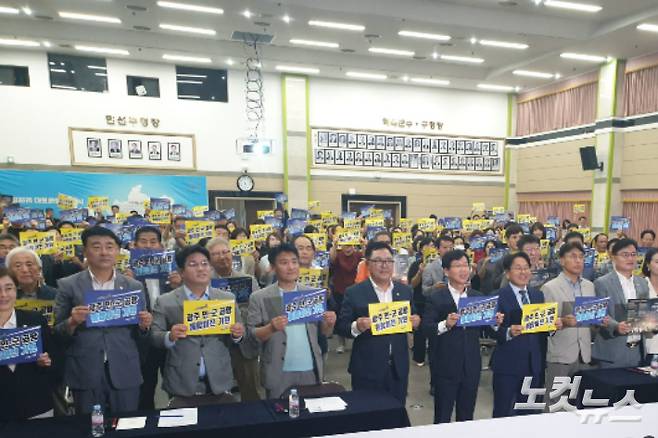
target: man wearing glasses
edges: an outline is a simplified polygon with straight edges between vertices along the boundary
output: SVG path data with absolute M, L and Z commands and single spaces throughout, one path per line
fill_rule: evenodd
M 394 266 L 393 252 L 390 246 L 383 242 L 370 242 L 366 248 L 365 254 L 369 275 L 368 279 L 347 289 L 336 328 L 340 335 L 354 339 L 348 371 L 351 375 L 352 390 L 383 390 L 388 392 L 404 404 L 406 400 L 409 368 L 409 355 L 406 333 L 391 334 L 374 336 L 371 330 L 371 320 L 369 316 L 369 304 L 402 301 L 412 302 L 412 289 L 408 286 L 392 281 Z M 410 319 L 414 330 L 420 323 L 420 317 L 413 313 L 413 307 Z
M 594 283 L 596 295 L 600 297 L 610 297 L 608 312 L 610 317 L 607 326 L 600 330 L 595 339 L 592 354 L 600 363 L 602 368 L 633 367 L 638 366 L 642 359 L 639 344 L 641 335 L 631 333 L 631 326 L 627 321 L 627 300 L 649 298 L 648 283 L 642 278 L 632 275 L 636 265 L 638 245 L 633 239 L 623 238 L 613 244 L 612 249 L 612 262 L 614 267 L 613 271 L 597 279 Z

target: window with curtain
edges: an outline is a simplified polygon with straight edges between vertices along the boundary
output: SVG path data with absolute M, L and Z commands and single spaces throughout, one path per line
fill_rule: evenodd
M 651 229 L 658 232 L 658 199 L 654 200 L 650 200 L 627 201 L 623 201 L 623 216 L 630 218 L 630 228 L 628 234 L 629 237 L 639 241 L 641 232 L 646 229 Z
M 654 66 L 640 70 L 628 72 L 625 75 L 623 98 L 623 108 L 625 116 L 630 116 L 649 113 L 658 112 L 658 66 Z
M 559 217 L 561 222 L 567 219 L 572 222 L 576 222 L 579 216 L 583 216 L 587 217 L 589 222 L 590 214 L 590 201 L 552 201 L 548 200 L 542 201 L 519 201 L 519 214 L 528 214 L 536 217 L 539 222 L 546 223 L 548 216 L 555 216 Z M 584 213 L 573 213 L 573 206 L 576 204 L 582 204 L 586 205 Z
M 545 132 L 594 123 L 596 114 L 596 104 L 598 83 L 594 82 L 520 103 L 517 106 L 517 123 L 516 136 L 524 136 L 536 133 Z

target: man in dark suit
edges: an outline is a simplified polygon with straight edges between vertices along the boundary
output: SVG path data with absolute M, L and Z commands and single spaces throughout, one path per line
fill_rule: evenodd
M 480 327 L 464 327 L 456 326 L 459 320 L 458 307 L 460 298 L 483 296 L 480 292 L 467 288 L 470 278 L 470 262 L 464 251 L 454 250 L 445 254 L 441 259 L 448 282 L 447 287 L 442 288 L 429 297 L 423 317 L 423 329 L 427 336 L 431 338 L 431 359 L 433 363 L 434 402 L 435 408 L 434 423 L 447 423 L 451 421 L 453 408 L 456 408 L 456 421 L 472 420 L 476 401 L 480 376 L 481 362 L 479 338 Z M 499 313 L 496 318 L 502 323 L 503 315 Z
M 338 320 L 336 330 L 341 336 L 354 338 L 353 346 L 348 371 L 352 377 L 352 389 L 385 390 L 405 404 L 408 383 L 409 357 L 407 338 L 406 333 L 374 336 L 371 331 L 371 320 L 369 316 L 369 304 L 397 301 L 407 301 L 411 304 L 413 291 L 409 286 L 392 282 L 394 260 L 392 248 L 384 242 L 370 242 L 366 249 L 365 256 L 370 278 L 347 289 Z M 413 309 L 410 318 L 414 330 L 420 323 L 420 316 L 413 314 Z
M 530 410 L 518 411 L 514 409 L 515 402 L 524 402 L 527 398 L 520 393 L 525 376 L 532 377 L 532 388 L 542 388 L 544 383 L 546 340 L 546 333 L 522 334 L 521 317 L 522 319 L 522 305 L 544 303 L 544 297 L 541 291 L 528 287 L 531 277 L 530 260 L 527 254 L 520 252 L 506 255 L 503 259 L 503 266 L 509 285 L 499 291 L 498 311 L 504 314 L 504 321 L 495 333 L 497 344 L 493 357 L 493 380 L 494 400 L 493 417 L 502 417 L 534 412 Z M 561 321 L 558 317 L 556 327 L 561 329 Z
M 85 291 L 106 290 L 143 291 L 142 284 L 115 271 L 114 267 L 119 250 L 120 241 L 116 235 L 108 229 L 96 226 L 86 229 L 81 235 L 85 256 L 89 269 L 60 280 L 55 305 L 55 333 L 66 345 L 64 382 L 72 389 L 75 409 L 78 414 L 90 413 L 94 404 L 100 404 L 113 413 L 137 410 L 142 379 L 139 350 L 147 346 L 152 316 L 147 310 L 139 312 L 139 326 L 122 326 L 103 328 L 87 328 L 85 322 L 90 311 L 84 300 Z

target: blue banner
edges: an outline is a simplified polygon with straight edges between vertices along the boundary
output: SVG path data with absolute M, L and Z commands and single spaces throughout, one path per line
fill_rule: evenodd
M 143 249 L 130 249 L 130 268 L 137 279 L 152 278 L 166 278 L 176 269 L 175 256 L 175 251 Z
M 121 212 L 127 213 L 133 209 L 143 214 L 144 210 L 144 201 L 148 201 L 151 197 L 168 198 L 170 202 L 189 206 L 204 205 L 208 202 L 205 177 L 199 176 L 158 175 L 103 173 L 61 172 L 18 170 L 0 170 L 0 185 L 4 194 L 13 195 L 13 202 L 19 203 L 21 207 L 45 209 L 52 208 L 58 213 L 57 196 L 61 192 L 81 200 L 84 206 L 89 196 L 108 196 L 111 205 L 118 205 Z
M 574 313 L 578 326 L 596 325 L 601 324 L 607 313 L 610 298 L 608 297 L 603 298 L 593 297 L 575 297 Z
M 135 325 L 139 323 L 138 312 L 144 310 L 145 306 L 143 294 L 141 290 L 130 291 L 118 290 L 93 290 L 84 292 L 84 301 L 85 305 L 89 306 L 90 312 L 85 323 L 87 327 L 109 327 L 131 325 Z
M 288 324 L 297 324 L 321 321 L 327 308 L 326 297 L 326 289 L 313 289 L 304 291 L 286 292 L 283 293 L 283 302 L 284 312 L 288 318 Z
M 23 363 L 36 362 L 38 358 L 43 352 L 41 329 L 38 325 L 33 327 L 24 327 L 13 329 L 0 329 L 0 366 L 5 365 L 11 365 Z
M 11 223 L 15 223 L 17 224 L 22 223 L 29 222 L 31 218 L 31 211 L 29 208 L 17 207 L 6 207 L 4 210 L 4 214 Z
M 446 217 L 441 219 L 440 218 L 440 223 L 442 223 L 444 227 L 445 228 L 451 230 L 460 230 L 462 227 L 462 219 L 458 217 Z
M 134 225 L 126 225 L 107 223 L 103 223 L 98 226 L 106 228 L 112 231 L 120 240 L 122 245 L 125 245 L 131 242 L 133 239 L 136 228 Z
M 211 287 L 223 290 L 231 293 L 235 295 L 236 301 L 239 304 L 248 302 L 253 290 L 253 285 L 252 278 L 248 277 L 231 277 L 227 278 L 216 278 L 211 280 Z
M 152 210 L 165 211 L 169 211 L 171 207 L 171 203 L 170 199 L 166 198 L 150 198 L 150 209 Z
M 459 302 L 458 311 L 460 317 L 457 325 L 463 327 L 470 327 L 495 325 L 496 321 L 496 315 L 498 304 L 498 295 L 491 297 L 470 297 L 460 298 Z
M 78 224 L 82 222 L 87 220 L 88 215 L 88 209 L 84 208 L 83 209 L 79 209 L 61 210 L 59 218 L 63 222 L 71 222 L 75 224 Z

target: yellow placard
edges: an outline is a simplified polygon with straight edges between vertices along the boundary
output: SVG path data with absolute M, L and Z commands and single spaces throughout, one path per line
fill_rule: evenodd
M 115 267 L 118 271 L 123 272 L 125 272 L 130 266 L 130 253 L 131 252 L 122 250 L 117 256 L 116 258 L 116 262 Z
M 437 249 L 435 248 L 425 248 L 423 251 L 423 262 L 426 266 L 428 265 L 435 260 L 439 258 L 439 254 Z
M 250 229 L 251 239 L 257 242 L 264 242 L 267 238 L 268 235 L 274 231 L 273 225 L 269 224 L 251 224 Z
M 516 219 L 517 221 L 517 223 L 528 223 L 528 224 L 532 222 L 531 219 L 531 215 L 527 214 L 518 214 Z
M 407 232 L 394 232 L 392 235 L 392 247 L 397 250 L 404 248 L 410 248 L 412 245 L 412 240 L 411 233 Z
M 264 218 L 269 216 L 272 217 L 274 216 L 274 211 L 272 210 L 258 210 L 257 213 L 257 218 L 260 219 L 264 219 Z
M 476 213 L 481 213 L 485 212 L 486 206 L 487 205 L 483 202 L 474 202 L 472 205 L 472 211 Z
M 550 253 L 550 240 L 546 239 L 541 239 L 540 242 L 540 254 L 542 258 L 546 263 L 549 259 Z
M 590 240 L 591 242 L 592 236 L 591 229 L 589 228 L 579 228 L 577 231 L 583 235 L 583 238 L 586 244 L 589 244 Z
M 61 241 L 56 241 L 56 247 L 57 251 L 61 253 L 63 260 L 72 260 L 75 255 L 75 244 Z
M 608 262 L 609 260 L 609 254 L 606 252 L 597 252 L 596 254 L 595 265 L 598 267 Z
M 94 212 L 98 212 L 104 213 L 110 211 L 110 204 L 109 197 L 105 196 L 89 196 L 87 199 L 87 207 L 90 213 Z
M 322 219 L 312 219 L 307 221 L 307 225 L 312 226 L 319 230 L 324 230 L 324 225 Z
M 57 252 L 56 242 L 57 238 L 57 232 L 54 230 L 45 232 L 33 231 L 24 231 L 19 234 L 21 247 L 23 246 L 33 250 L 39 255 L 51 255 Z
M 585 213 L 586 209 L 586 204 L 574 204 L 573 207 L 573 213 L 576 214 Z
M 48 322 L 48 326 L 53 326 L 55 318 L 54 315 L 54 310 L 55 300 L 24 299 L 17 299 L 15 303 L 15 309 L 33 311 L 39 312 L 45 317 Z
M 316 200 L 312 200 L 308 202 L 308 207 L 309 211 L 311 209 L 318 208 L 320 205 L 320 201 Z
M 412 220 L 407 218 L 401 218 L 399 223 L 399 227 L 404 231 L 410 231 L 412 226 Z
M 70 243 L 76 245 L 82 245 L 81 235 L 84 230 L 80 228 L 61 228 L 60 231 L 61 237 L 60 242 Z
M 436 229 L 437 223 L 435 219 L 431 218 L 419 218 L 417 222 L 418 228 L 420 230 L 424 232 L 431 233 L 435 231 L 436 231 Z
M 359 229 L 345 229 L 340 231 L 337 235 L 338 236 L 336 244 L 340 246 L 355 246 L 361 244 L 361 234 Z
M 373 217 L 370 217 L 365 219 L 365 223 L 366 227 L 385 227 L 385 218 L 382 216 L 377 216 Z
M 345 219 L 343 224 L 343 228 L 352 230 L 355 229 L 360 230 L 361 228 L 361 220 L 359 219 Z
M 185 226 L 186 242 L 191 245 L 198 243 L 201 239 L 209 237 L 210 238 L 214 238 L 214 222 L 210 221 L 185 221 Z
M 59 193 L 57 197 L 57 205 L 60 210 L 68 210 L 77 208 L 80 202 L 77 198 L 69 195 Z
M 208 206 L 196 206 L 192 207 L 192 212 L 194 217 L 203 217 L 205 212 L 208 211 Z
M 318 288 L 322 288 L 324 285 L 323 270 L 319 268 L 300 268 L 299 273 L 298 283 L 303 286 L 307 287 Z
M 330 211 L 326 211 L 321 213 L 321 217 L 322 223 L 325 228 L 335 225 L 339 224 L 339 218 Z
M 146 199 L 143 201 L 143 205 L 144 209 L 150 209 L 150 199 Z
M 522 318 L 521 322 L 522 328 L 522 333 L 532 333 L 547 332 L 556 330 L 556 323 L 558 315 L 558 304 L 554 302 L 550 303 L 532 304 L 522 305 Z
M 113 216 L 112 222 L 120 224 L 127 220 L 127 219 L 129 216 L 129 214 L 127 213 L 116 212 Z
M 506 212 L 504 207 L 496 206 L 497 207 L 492 207 L 492 213 L 495 214 L 503 214 Z
M 150 210 L 148 214 L 150 222 L 157 224 L 171 224 L 171 212 L 167 210 Z
M 230 334 L 230 328 L 235 322 L 235 301 L 231 300 L 214 300 L 196 301 L 186 300 L 184 303 L 184 323 L 187 328 L 187 336 L 196 336 L 220 334 Z
M 234 256 L 244 256 L 251 255 L 255 249 L 254 245 L 254 241 L 251 239 L 237 239 L 233 240 L 230 240 L 231 249 Z
M 313 241 L 316 251 L 326 251 L 327 249 L 327 235 L 323 233 L 306 233 L 305 235 L 310 239 Z
M 478 229 L 478 222 L 480 221 L 475 220 L 463 219 L 462 222 L 462 229 L 467 232 L 472 232 Z
M 386 303 L 373 303 L 369 304 L 369 317 L 371 320 L 371 331 L 373 336 L 382 335 L 412 332 L 412 324 L 410 319 L 411 313 L 410 301 L 395 301 Z

